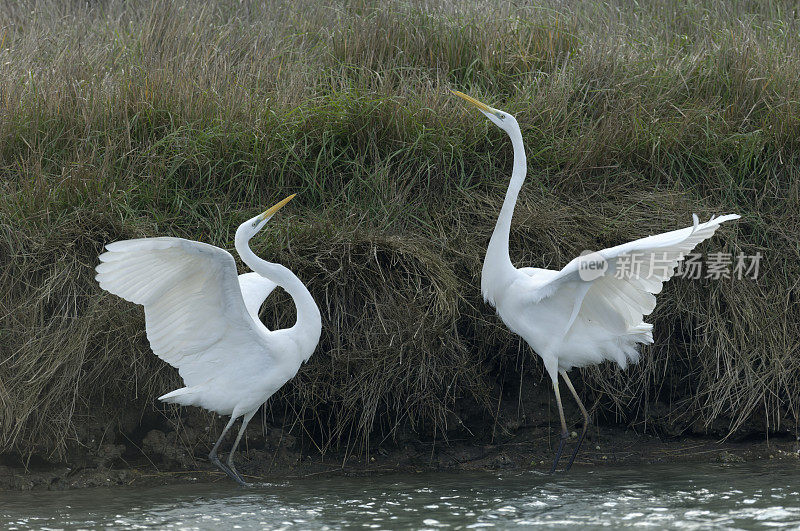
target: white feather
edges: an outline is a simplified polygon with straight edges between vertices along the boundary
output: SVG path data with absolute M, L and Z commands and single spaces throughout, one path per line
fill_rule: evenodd
M 116 242 L 106 245 L 107 252 L 101 254 L 96 277 L 102 288 L 127 300 L 144 305 L 147 336 L 154 354 L 177 368 L 187 388 L 201 387 L 206 390 L 205 398 L 196 393 L 192 402 L 187 402 L 187 391 L 169 393 L 160 399 L 167 400 L 184 396 L 180 403 L 199 405 L 222 414 L 230 414 L 238 404 L 264 400 L 263 396 L 258 396 L 262 389 L 246 385 L 256 374 L 264 376 L 275 362 L 275 344 L 267 339 L 271 332 L 258 321 L 257 313 L 261 303 L 275 287 L 275 283 L 253 272 L 237 277 L 235 261 L 228 252 L 208 244 L 177 238 L 149 238 Z M 213 389 L 227 387 L 227 396 L 223 399 L 212 399 Z
M 643 238 L 598 252 L 608 262 L 608 273 L 589 281 L 582 279 L 579 270 L 581 257 L 576 258 L 560 271 L 554 272 L 527 268 L 522 270 L 527 280 L 512 284 L 515 295 L 510 298 L 521 299 L 508 310 L 498 307 L 499 313 L 515 331 L 523 335 L 540 355 L 553 358 L 558 368 L 568 370 L 575 366 L 584 366 L 611 359 L 624 367 L 630 362 L 638 360 L 637 343 L 652 343 L 652 326 L 642 320 L 654 310 L 656 303 L 655 295 L 674 274 L 679 262 L 701 242 L 711 237 L 722 222 L 740 218 L 734 214 L 714 218 L 700 225 L 695 217 L 694 226 Z M 642 267 L 625 270 L 625 275 L 618 275 L 612 272 L 623 270 L 623 264 L 629 264 L 635 259 Z M 574 294 L 577 289 L 587 284 L 591 285 L 582 300 L 578 302 Z M 570 312 L 574 312 L 575 303 L 579 306 L 577 316 L 568 327 Z M 522 315 L 526 316 L 526 322 L 519 322 Z
M 127 300 L 144 306 L 147 336 L 154 354 L 179 370 L 186 386 L 161 396 L 160 400 L 185 405 L 195 405 L 222 414 L 228 414 L 232 417 L 209 455 L 210 460 L 239 484 L 247 484 L 236 471 L 232 459 L 242 435 L 258 407 L 296 374 L 302 362 L 310 357 L 317 345 L 321 331 L 321 314 L 308 289 L 287 267 L 258 258 L 249 247 L 249 241 L 280 208 L 292 199 L 293 195 L 238 226 L 234 243 L 242 260 L 256 272 L 237 276 L 235 261 L 228 252 L 208 244 L 177 238 L 149 238 L 109 243 L 100 258 L 96 278 L 102 288 Z M 293 298 L 297 312 L 297 320 L 292 328 L 270 331 L 257 318 L 262 301 L 279 285 Z M 227 467 L 219 462 L 216 451 L 225 434 L 239 415 L 243 418 L 241 428 L 228 456 Z

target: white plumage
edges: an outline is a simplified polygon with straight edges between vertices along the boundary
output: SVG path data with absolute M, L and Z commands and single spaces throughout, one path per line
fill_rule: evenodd
M 588 415 L 566 372 L 574 367 L 582 367 L 610 360 L 624 368 L 639 358 L 638 343 L 653 343 L 652 326 L 642 320 L 655 309 L 656 295 L 673 275 L 680 261 L 702 241 L 712 236 L 721 223 L 740 217 L 734 214 L 718 217 L 701 224 L 695 215 L 693 226 L 641 239 L 576 258 L 559 271 L 534 268 L 514 268 L 509 255 L 509 233 L 515 204 L 526 175 L 527 165 L 520 128 L 514 116 L 488 106 L 462 93 L 454 93 L 476 106 L 494 123 L 509 134 L 514 150 L 514 166 L 506 196 L 487 250 L 481 277 L 481 289 L 485 300 L 494 307 L 505 324 L 524 339 L 542 359 L 552 381 L 562 428 L 562 437 L 550 472 L 555 471 L 567 434 L 558 383 L 559 373 L 576 399 L 584 417 L 583 431 L 566 468 L 571 467 L 587 429 Z M 586 268 L 589 263 L 606 266 L 606 270 Z
M 259 325 L 264 326 L 257 315 L 263 303 L 277 286 L 276 283 L 254 272 L 240 274 L 238 278 L 240 289 L 248 312 L 254 321 Z
M 308 359 L 317 345 L 321 330 L 321 317 L 313 298 L 300 280 L 285 267 L 262 260 L 251 252 L 248 242 L 292 196 L 243 224 L 236 233 L 236 248 L 242 258 L 255 272 L 237 276 L 235 260 L 227 251 L 204 243 L 177 238 L 162 237 L 121 241 L 108 244 L 96 269 L 100 287 L 127 300 L 144 306 L 147 336 L 154 354 L 179 370 L 185 386 L 158 398 L 163 401 L 186 405 L 194 405 L 232 417 L 210 454 L 211 460 L 238 482 L 245 484 L 233 466 L 232 457 L 243 431 L 257 409 L 288 380 L 296 374 L 302 362 Z M 292 328 L 271 331 L 259 321 L 258 312 L 263 302 L 279 284 L 291 295 L 297 307 L 297 322 Z M 244 416 L 243 425 L 229 455 L 227 468 L 216 458 L 216 451 L 224 435 L 238 416 Z
M 97 269 L 100 287 L 127 300 L 144 306 L 147 338 L 154 353 L 179 371 L 186 387 L 164 395 L 158 399 L 183 405 L 196 405 L 223 415 L 230 415 L 237 406 L 249 410 L 260 406 L 265 391 L 257 381 L 245 386 L 254 376 L 259 378 L 276 363 L 274 352 L 275 346 L 265 326 L 258 321 L 257 312 L 266 297 L 260 298 L 261 292 L 243 292 L 237 279 L 235 260 L 227 251 L 204 243 L 176 238 L 148 238 L 109 243 Z M 251 303 L 252 314 L 244 302 L 248 297 Z
M 608 360 L 616 362 L 624 369 L 628 363 L 638 361 L 637 343 L 652 343 L 652 325 L 642 320 L 655 309 L 656 295 L 673 275 L 681 260 L 702 241 L 712 236 L 722 222 L 739 218 L 736 214 L 715 218 L 705 223 L 637 240 L 600 251 L 593 256 L 600 256 L 608 265 L 606 273 L 591 280 L 582 279 L 579 269 L 584 257 L 576 257 L 560 271 L 529 268 L 517 270 L 521 273 L 506 289 L 494 295 L 498 313 L 509 327 L 524 338 L 548 365 L 567 371 L 574 367 L 582 367 Z

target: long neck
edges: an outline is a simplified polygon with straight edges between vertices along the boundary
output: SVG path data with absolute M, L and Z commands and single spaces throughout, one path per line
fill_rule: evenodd
M 514 269 L 509 254 L 509 238 L 511 223 L 516 202 L 527 172 L 527 163 L 521 134 L 518 130 L 510 133 L 514 154 L 513 171 L 502 208 L 488 246 L 483 268 L 484 272 L 483 276 L 486 276 L 488 270 L 503 272 Z
M 269 262 L 258 257 L 249 247 L 249 238 L 242 236 L 237 232 L 235 246 L 244 263 L 254 271 L 274 282 L 286 291 L 291 296 L 296 307 L 297 318 L 295 324 L 288 331 L 297 332 L 297 341 L 307 347 L 306 359 L 317 345 L 321 331 L 321 315 L 317 305 L 307 288 L 289 269 L 279 264 Z

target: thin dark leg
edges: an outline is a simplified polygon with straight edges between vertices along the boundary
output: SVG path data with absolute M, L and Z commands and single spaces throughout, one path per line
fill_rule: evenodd
M 249 422 L 255 414 L 256 410 L 244 415 L 242 424 L 236 438 L 228 457 L 227 462 L 228 467 L 236 477 L 241 486 L 249 486 L 242 478 L 241 476 L 235 468 L 233 460 L 233 455 L 237 448 L 243 434 L 244 433 Z
M 217 451 L 224 437 L 235 421 L 236 417 L 232 415 L 228 423 L 212 449 L 208 457 L 211 462 L 230 477 L 239 483 L 243 481 L 237 476 L 226 466 L 220 461 L 217 455 Z
M 557 372 L 552 380 L 553 380 L 553 386 L 559 413 L 560 420 L 562 429 L 560 441 L 550 473 L 552 475 L 555 471 L 563 450 L 564 444 L 569 435 L 566 427 L 566 423 L 559 391 L 558 377 Z
M 586 434 L 589 421 L 589 415 L 582 402 L 578 396 L 566 372 L 561 369 L 560 373 L 576 401 L 583 415 L 583 428 L 577 444 L 574 449 L 568 464 L 565 470 L 568 471 L 571 467 L 573 463 Z

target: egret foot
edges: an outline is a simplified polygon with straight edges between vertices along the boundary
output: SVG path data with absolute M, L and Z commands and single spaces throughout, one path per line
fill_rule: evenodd
M 249 486 L 241 477 L 239 473 L 236 470 L 233 461 L 233 457 L 242 437 L 246 430 L 248 424 L 254 415 L 256 410 L 252 410 L 244 415 L 243 418 L 242 424 L 227 459 L 227 463 L 231 477 L 237 481 L 240 485 L 245 487 Z
M 224 464 L 220 461 L 216 453 L 212 452 L 209 456 L 209 460 L 216 466 L 232 479 L 238 483 L 242 486 L 250 486 L 242 480 L 238 475 L 231 470 Z
M 549 473 L 551 474 L 555 473 L 556 468 L 562 453 L 565 442 L 569 437 L 569 432 L 565 431 L 561 433 L 559 444 L 553 464 Z
M 230 470 L 239 484 L 244 487 L 251 487 L 252 485 L 244 481 L 240 473 L 237 471 L 231 458 L 227 459 L 227 465 Z
M 570 379 L 565 371 L 561 369 L 560 373 L 577 403 L 583 416 L 583 426 L 580 437 L 573 451 L 565 471 L 569 471 L 581 446 L 587 431 L 589 422 L 589 415 L 584 405 L 580 399 Z

